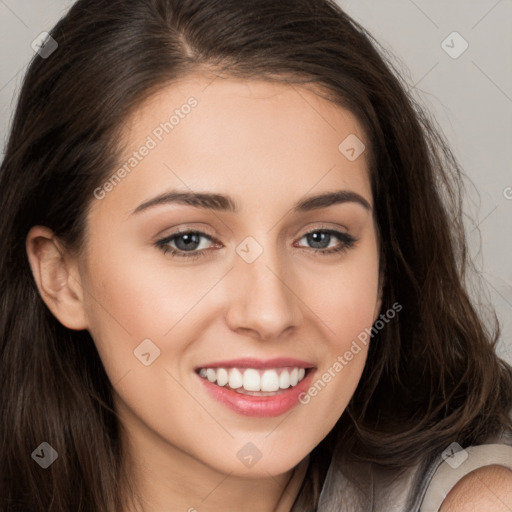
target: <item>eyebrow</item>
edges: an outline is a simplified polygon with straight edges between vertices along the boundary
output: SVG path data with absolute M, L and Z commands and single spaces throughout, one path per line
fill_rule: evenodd
M 240 210 L 236 201 L 229 196 L 215 193 L 206 193 L 183 191 L 170 191 L 153 198 L 137 206 L 131 215 L 135 214 L 159 205 L 176 203 L 188 205 L 197 208 L 236 213 Z M 296 203 L 292 209 L 295 214 L 328 207 L 337 204 L 352 202 L 362 206 L 370 212 L 372 208 L 368 201 L 360 195 L 354 192 L 345 190 L 339 190 L 333 192 L 325 193 L 313 196 L 303 199 Z

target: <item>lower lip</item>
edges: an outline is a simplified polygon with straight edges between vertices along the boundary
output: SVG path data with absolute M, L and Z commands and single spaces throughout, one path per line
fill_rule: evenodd
M 309 388 L 315 369 L 310 369 L 306 375 L 295 387 L 284 390 L 275 395 L 260 396 L 246 395 L 237 392 L 217 385 L 198 375 L 198 377 L 211 395 L 214 398 L 239 414 L 257 417 L 274 417 L 283 414 L 291 409 L 299 403 L 299 395 L 304 392 Z

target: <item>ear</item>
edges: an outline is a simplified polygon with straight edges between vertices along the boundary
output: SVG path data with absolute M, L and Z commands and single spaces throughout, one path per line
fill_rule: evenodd
M 87 328 L 87 320 L 83 303 L 83 291 L 75 264 L 70 256 L 66 254 L 58 240 L 50 229 L 42 226 L 35 226 L 30 229 L 26 239 L 26 249 L 30 265 L 37 287 L 42 298 L 52 313 L 65 327 L 75 330 L 82 330 Z

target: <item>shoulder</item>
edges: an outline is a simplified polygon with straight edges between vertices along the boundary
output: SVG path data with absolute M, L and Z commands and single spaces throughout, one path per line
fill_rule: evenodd
M 440 512 L 469 512 L 475 510 L 491 510 L 494 512 L 509 512 L 512 508 L 512 471 L 505 466 L 491 465 L 476 469 L 462 478 L 451 490 L 447 495 L 440 508 Z
M 425 473 L 424 481 L 426 488 L 421 499 L 420 512 L 470 512 L 477 511 L 512 512 L 512 438 L 507 434 L 499 438 L 494 438 L 488 443 L 470 446 L 464 449 L 455 443 L 451 445 L 432 464 Z M 440 457 L 444 461 L 439 463 Z

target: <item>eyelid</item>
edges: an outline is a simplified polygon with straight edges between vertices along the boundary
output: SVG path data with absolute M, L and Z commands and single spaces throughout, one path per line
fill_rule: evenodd
M 180 235 L 191 234 L 196 234 L 207 239 L 211 242 L 217 244 L 221 243 L 212 235 L 204 231 L 199 229 L 189 228 L 181 228 L 162 238 L 157 240 L 155 243 L 157 245 L 163 246 L 174 240 L 175 238 L 179 238 Z M 179 252 L 185 252 L 184 250 Z
M 327 227 L 321 227 L 319 228 L 314 228 L 305 232 L 298 238 L 299 240 L 305 236 L 306 236 L 313 233 L 320 232 L 331 234 L 337 236 L 342 235 L 351 236 L 348 232 L 342 231 L 343 230 Z
M 309 230 L 309 228 L 304 232 L 302 236 L 303 236 L 312 232 L 321 231 L 330 231 L 345 232 L 341 230 L 344 230 L 348 235 L 349 230 L 346 226 L 342 225 L 336 225 L 334 226 L 331 224 L 320 223 L 319 225 L 314 225 Z M 301 230 L 299 230 L 300 234 Z
M 185 233 L 191 233 L 191 232 L 204 234 L 214 239 L 214 235 L 209 233 L 210 229 L 207 225 L 194 226 L 196 225 L 188 225 L 186 224 L 176 228 L 172 231 L 168 235 L 162 236 L 160 234 L 156 235 L 156 239 L 158 240 L 162 239 L 166 239 L 172 236 Z M 175 228 L 171 228 L 165 229 L 163 232 L 167 232 L 171 229 L 171 230 Z

